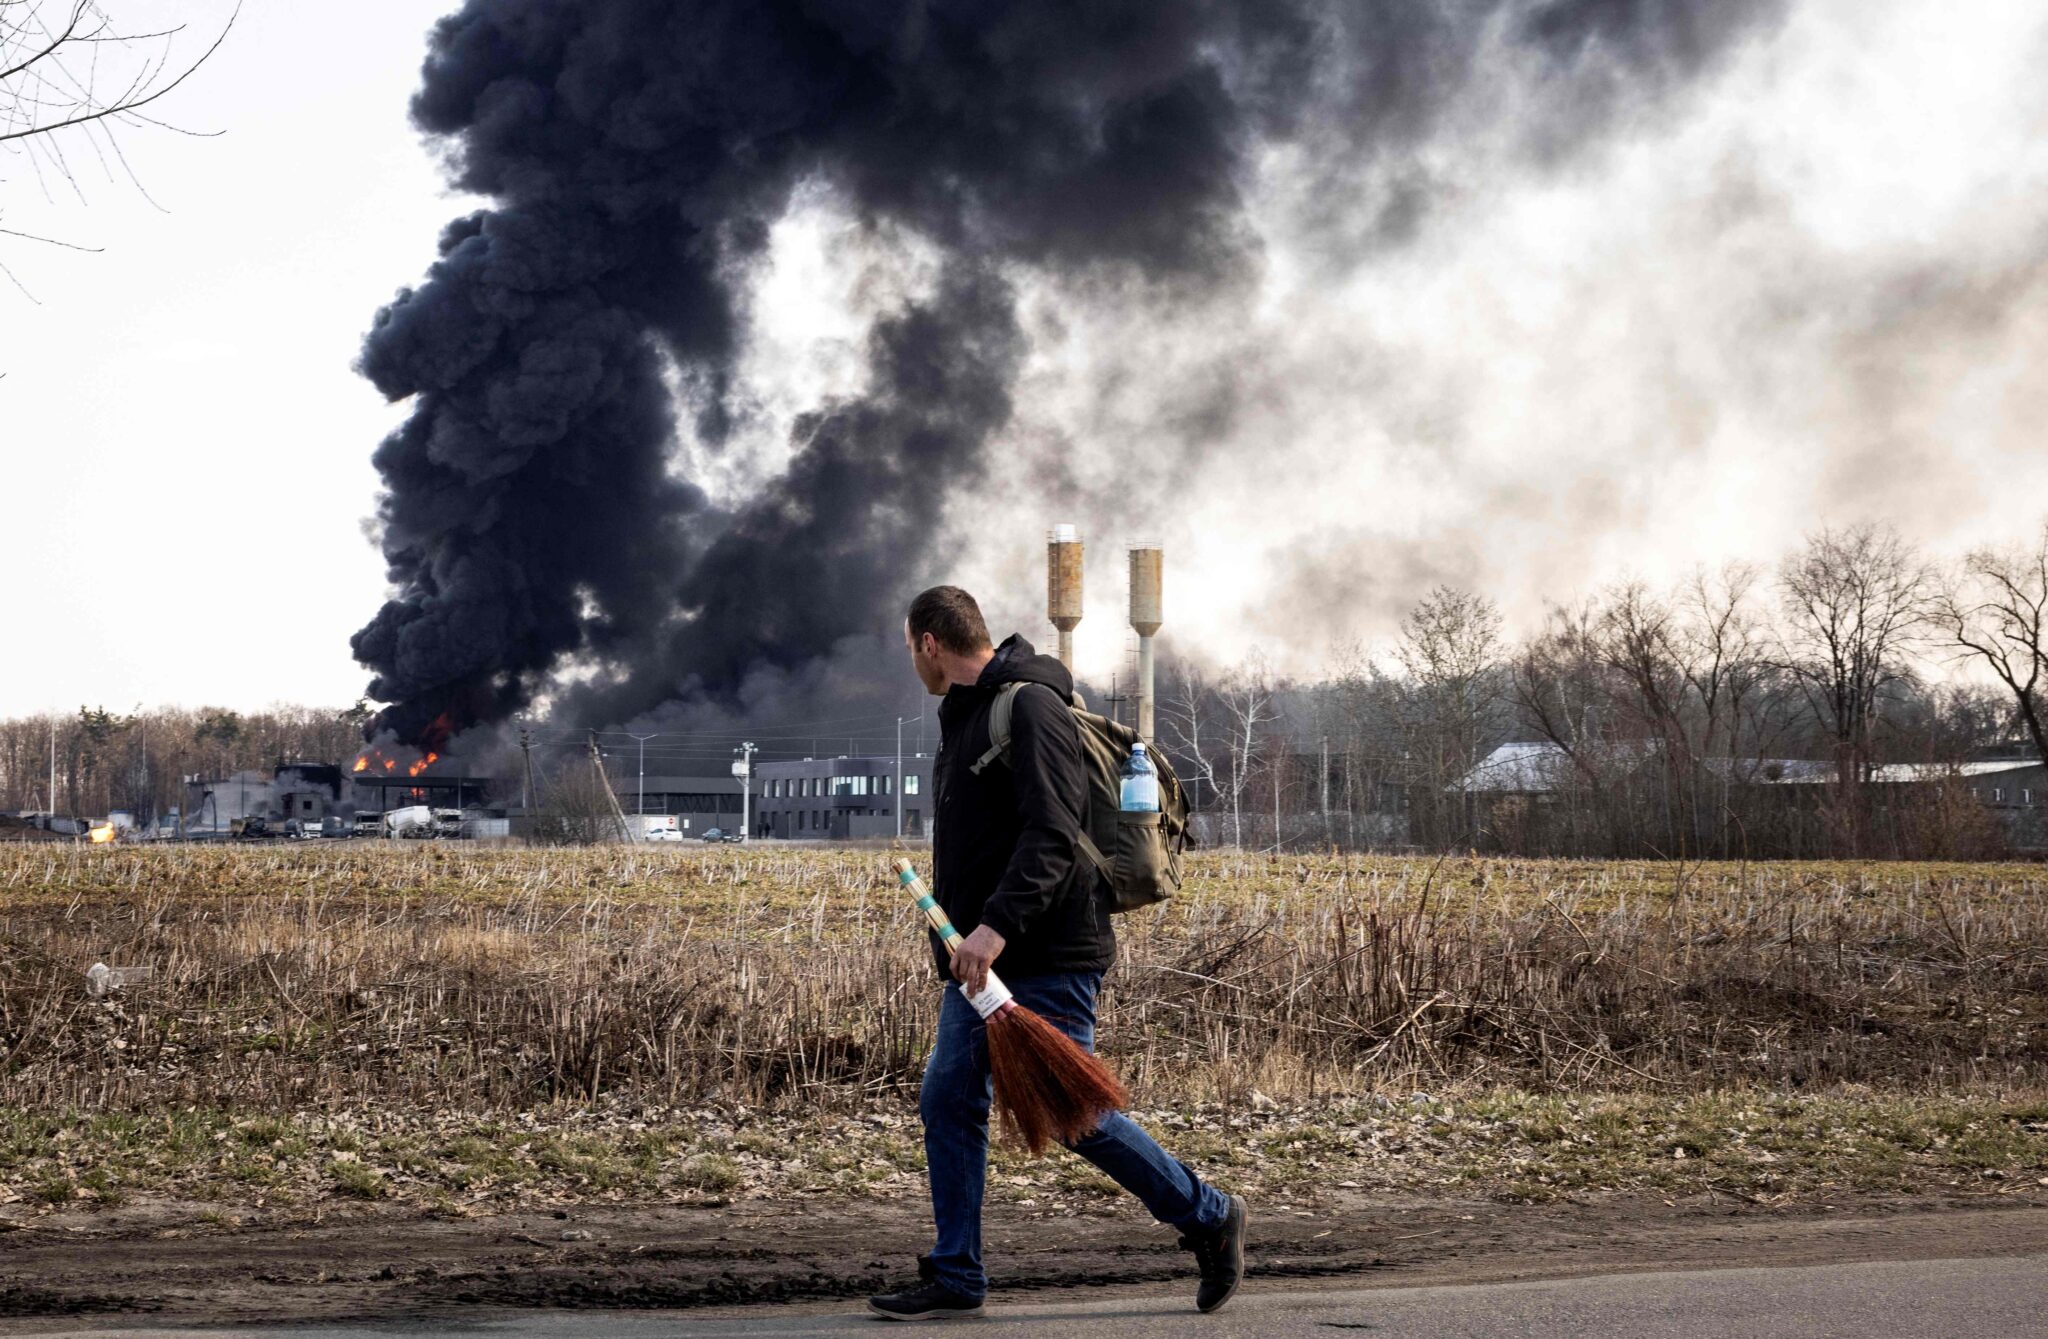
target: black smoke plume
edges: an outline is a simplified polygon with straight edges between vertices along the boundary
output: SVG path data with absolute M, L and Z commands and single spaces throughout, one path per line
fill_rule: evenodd
M 1014 290 L 1037 272 L 1198 289 L 1231 282 L 1258 261 L 1243 194 L 1261 148 L 1292 141 L 1344 176 L 1392 161 L 1439 133 L 1455 108 L 1488 95 L 1487 62 L 1505 51 L 1554 91 L 1520 129 L 1532 162 L 1560 157 L 1616 119 L 1624 96 L 1688 79 L 1770 7 L 1766 0 L 1412 0 L 1334 4 L 1316 0 L 473 0 L 436 27 L 412 115 L 447 148 L 453 183 L 494 203 L 446 228 L 428 277 L 378 313 L 360 367 L 386 397 L 414 399 L 411 418 L 379 447 L 382 541 L 395 594 L 352 643 L 386 709 L 373 727 L 416 742 L 520 710 L 568 664 L 592 670 L 574 710 L 594 723 L 616 722 L 673 699 L 719 703 L 762 666 L 797 672 L 852 636 L 889 631 L 927 572 L 920 560 L 950 491 L 975 479 L 1008 420 L 1025 345 Z M 933 291 L 873 318 L 866 390 L 801 417 L 789 470 L 739 508 L 718 508 L 672 470 L 683 434 L 715 451 L 743 413 L 749 294 L 775 226 L 799 189 L 827 191 L 856 218 L 918 238 L 941 258 Z M 1421 226 L 1429 191 L 1409 174 L 1391 173 L 1374 244 L 1397 244 Z

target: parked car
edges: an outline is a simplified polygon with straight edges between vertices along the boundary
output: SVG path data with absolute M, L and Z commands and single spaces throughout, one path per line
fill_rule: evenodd
M 331 815 L 321 820 L 318 835 L 323 838 L 345 838 L 352 835 L 353 825 L 342 817 Z
M 701 836 L 700 840 L 712 843 L 740 843 L 743 839 L 741 834 L 713 827 L 706 830 Z
M 685 836 L 675 815 L 635 815 L 628 819 L 630 823 L 638 828 L 641 839 L 647 841 L 680 841 Z

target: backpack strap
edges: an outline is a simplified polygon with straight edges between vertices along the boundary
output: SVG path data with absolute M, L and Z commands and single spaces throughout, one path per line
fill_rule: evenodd
M 1015 695 L 1024 685 L 1022 681 L 1012 681 L 1001 686 L 991 706 L 989 720 L 990 746 L 970 767 L 971 773 L 978 776 L 989 764 L 1000 758 L 1007 763 L 1012 737 L 1012 719 Z
M 1012 681 L 1001 686 L 991 706 L 989 721 L 991 746 L 970 766 L 971 774 L 979 775 L 989 764 L 1000 759 L 1007 765 L 1012 738 L 1012 721 L 1016 694 L 1026 685 L 1021 681 Z M 1106 878 L 1111 874 L 1110 862 L 1084 828 L 1076 832 L 1075 845 Z M 1085 709 L 1084 701 L 1077 691 L 1072 698 L 1071 707 Z

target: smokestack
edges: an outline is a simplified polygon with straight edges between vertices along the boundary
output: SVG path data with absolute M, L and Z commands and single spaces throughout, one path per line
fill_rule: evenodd
M 1130 624 L 1139 637 L 1137 730 L 1148 740 L 1153 739 L 1155 722 L 1154 655 L 1153 640 L 1162 623 L 1163 551 L 1157 542 L 1139 541 L 1129 549 Z
M 1073 664 L 1073 631 L 1083 616 L 1082 585 L 1083 545 L 1076 526 L 1062 523 L 1048 533 L 1048 617 L 1058 631 L 1058 657 L 1071 671 Z

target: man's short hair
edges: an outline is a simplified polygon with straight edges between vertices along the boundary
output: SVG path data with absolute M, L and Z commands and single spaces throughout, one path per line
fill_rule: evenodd
M 908 628 L 913 645 L 920 642 L 924 634 L 930 633 L 941 647 L 956 654 L 964 655 L 990 648 L 991 643 L 983 617 L 975 600 L 968 592 L 956 586 L 942 585 L 925 590 L 912 601 L 908 616 Z

